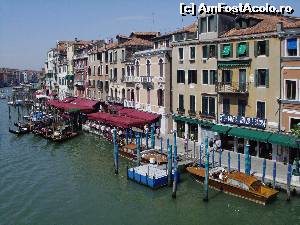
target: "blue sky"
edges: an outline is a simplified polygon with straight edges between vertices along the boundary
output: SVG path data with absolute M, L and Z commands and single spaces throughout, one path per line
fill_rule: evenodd
M 194 2 L 197 4 L 201 2 L 205 2 L 211 5 L 222 2 L 232 5 L 241 2 L 249 2 L 250 4 L 261 5 L 266 3 L 266 1 L 257 0 L 239 1 L 219 1 L 165 0 L 111 0 L 107 1 L 101 0 L 28 0 L 24 1 L 10 0 L 0 0 L 0 67 L 27 68 L 38 69 L 42 67 L 45 59 L 47 50 L 55 46 L 56 40 L 71 40 L 76 37 L 80 39 L 104 39 L 113 37 L 117 34 L 128 34 L 132 31 L 154 31 L 167 32 L 181 27 L 192 22 L 196 17 L 187 16 L 182 18 L 179 14 L 179 2 L 187 3 Z M 268 1 L 276 6 L 283 4 L 292 6 L 295 10 L 294 16 L 300 16 L 300 1 L 296 0 L 292 0 L 281 1 L 278 0 L 274 1 Z

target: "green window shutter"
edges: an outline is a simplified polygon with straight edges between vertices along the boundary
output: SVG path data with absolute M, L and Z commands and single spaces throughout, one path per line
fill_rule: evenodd
M 233 73 L 232 69 L 231 71 L 230 69 L 230 83 L 232 83 Z
M 239 49 L 240 43 L 236 43 L 236 58 L 240 57 L 239 56 Z
M 216 44 L 215 47 L 215 51 L 216 59 L 220 58 L 218 56 L 218 44 Z
M 233 43 L 230 43 L 230 57 L 233 57 Z
M 258 71 L 256 68 L 255 73 L 254 81 L 255 83 L 255 87 L 258 87 Z
M 249 42 L 246 42 L 246 56 L 249 57 Z
M 269 56 L 269 40 L 267 40 L 265 41 L 266 47 L 266 56 Z
M 209 45 L 207 45 L 206 50 L 206 54 L 207 58 L 211 58 L 209 56 Z
M 223 58 L 223 54 L 224 44 L 220 44 L 220 58 Z
M 255 41 L 254 44 L 254 56 L 257 57 L 258 53 L 257 45 L 257 41 Z
M 266 79 L 265 77 L 266 84 L 266 88 L 269 88 L 269 69 L 266 69 Z

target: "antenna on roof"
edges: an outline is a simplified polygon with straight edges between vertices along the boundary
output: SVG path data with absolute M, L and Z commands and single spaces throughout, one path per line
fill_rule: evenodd
M 153 12 L 152 12 L 152 21 L 153 25 L 152 23 L 153 28 L 152 26 L 152 31 L 156 30 L 155 29 L 154 27 L 155 21 L 154 17 L 155 13 Z

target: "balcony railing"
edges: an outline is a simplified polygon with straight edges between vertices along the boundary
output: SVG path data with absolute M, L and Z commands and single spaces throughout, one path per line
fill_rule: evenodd
M 211 119 L 215 119 L 216 116 L 215 113 L 210 112 L 212 113 L 210 113 L 199 111 L 199 116 L 202 118 Z
M 124 107 L 133 108 L 135 108 L 135 101 L 124 100 Z
M 181 108 L 177 108 L 177 110 L 178 114 L 182 115 L 185 114 L 185 109 Z
M 75 85 L 83 86 L 84 85 L 84 81 L 82 80 L 75 80 L 74 82 L 74 86 Z
M 248 93 L 249 83 L 245 83 L 233 82 L 229 83 L 223 82 L 218 82 L 215 84 L 216 92 L 221 93 L 237 93 L 246 94 Z
M 194 110 L 188 110 L 189 117 L 190 116 L 195 117 L 196 115 L 196 111 Z
M 141 78 L 140 82 L 143 83 L 152 83 L 153 81 L 153 76 L 140 76 L 140 80 Z

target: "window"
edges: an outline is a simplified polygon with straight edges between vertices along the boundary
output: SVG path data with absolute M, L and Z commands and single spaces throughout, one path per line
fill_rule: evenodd
M 169 40 L 166 40 L 166 47 L 167 47 L 171 46 L 169 44 Z
M 147 89 L 147 104 L 150 104 L 151 100 L 151 93 L 149 89 Z
M 216 16 L 209 16 L 208 19 L 208 32 L 216 32 L 216 25 L 215 20 L 216 22 L 215 17 Z
M 178 121 L 176 122 L 177 128 L 177 133 L 178 137 L 183 138 L 185 137 L 185 122 Z
M 117 51 L 115 51 L 114 54 L 114 62 L 117 62 Z
M 238 115 L 241 116 L 245 116 L 246 105 L 246 101 L 244 100 L 240 100 L 239 98 L 238 103 Z
M 181 110 L 185 109 L 184 108 L 184 95 L 181 95 L 180 93 L 179 98 L 179 107 L 177 107 Z
M 117 78 L 117 68 L 114 68 L 114 79 L 116 82 Z
M 131 66 L 131 76 L 134 76 L 134 66 Z
M 197 84 L 197 70 L 188 70 L 188 84 L 194 83 L 192 84 Z
M 224 98 L 223 101 L 223 114 L 230 114 L 230 99 Z
M 127 76 L 130 76 L 130 66 L 127 66 Z
M 109 61 L 111 64 L 112 60 L 112 52 L 110 52 L 109 55 Z
M 263 40 L 265 41 L 256 41 L 255 44 L 255 50 L 254 48 L 255 52 L 254 51 L 256 57 L 257 56 L 263 55 L 268 56 L 269 54 L 269 41 L 267 40 Z
M 300 123 L 300 118 L 290 118 L 290 131 L 292 129 L 296 129 L 297 128 L 299 123 Z
M 98 69 L 97 74 L 100 75 L 101 74 L 100 71 L 100 66 L 98 66 Z
M 257 118 L 265 119 L 265 102 L 257 101 Z
M 236 48 L 237 52 L 237 57 L 244 57 L 248 56 L 248 43 L 246 42 L 242 42 L 237 44 L 237 50 Z
M 139 61 L 136 61 L 136 75 L 139 76 Z
M 105 74 L 108 74 L 108 71 L 109 69 L 107 64 L 105 67 Z
M 217 71 L 215 70 L 210 70 L 209 84 L 212 85 L 214 85 L 216 81 L 217 77 L 216 74 L 217 76 Z
M 88 73 L 89 77 L 91 74 L 91 69 L 92 68 L 88 67 Z
M 268 69 L 257 69 L 255 72 L 255 81 L 256 87 L 269 87 L 269 73 Z
M 163 77 L 163 61 L 161 58 L 159 61 L 159 73 L 160 77 Z
M 190 60 L 195 60 L 195 47 L 193 46 L 194 47 L 190 47 Z
M 179 53 L 178 52 L 179 56 L 178 59 L 181 61 L 183 61 L 184 58 L 183 53 L 183 48 L 180 48 L 178 49 Z
M 223 44 L 222 46 L 221 53 L 221 57 L 225 58 L 228 57 L 232 57 L 232 44 Z
M 177 83 L 185 83 L 185 71 L 183 70 L 177 70 Z
M 59 85 L 62 85 L 61 80 L 61 78 L 59 78 Z
M 100 75 L 103 75 L 103 65 L 100 65 Z
M 122 54 L 121 52 L 122 56 L 120 57 L 122 57 L 122 61 L 125 61 L 125 50 L 122 50 Z
M 122 68 L 122 77 L 124 80 L 125 74 L 125 68 Z
M 208 76 L 208 70 L 203 70 L 202 73 L 202 84 L 208 84 L 208 79 L 209 81 Z
M 292 80 L 286 80 L 285 82 L 285 86 L 286 92 L 285 90 L 286 95 L 286 99 L 293 100 L 297 99 L 296 98 L 296 86 L 297 82 Z
M 215 97 L 203 96 L 202 97 L 202 112 L 200 112 L 204 115 L 216 116 L 215 115 Z
M 95 76 L 96 72 L 96 68 L 97 67 L 93 66 L 93 76 Z
M 209 45 L 209 58 L 215 58 L 217 54 L 216 49 L 216 45 Z
M 195 112 L 195 96 L 194 95 L 190 95 L 190 110 L 191 112 Z
M 158 49 L 158 42 L 154 42 L 154 48 L 157 49 Z
M 209 46 L 206 45 L 202 46 L 203 59 L 204 58 L 208 58 L 208 47 Z
M 287 42 L 287 56 L 297 56 L 298 49 L 298 45 L 297 38 L 291 38 L 293 39 L 288 39 Z
M 232 78 L 232 71 L 230 70 L 223 70 L 222 73 L 222 83 L 227 84 L 231 84 Z
M 150 76 L 151 72 L 151 66 L 150 68 L 151 65 L 149 60 L 147 60 L 146 64 L 147 76 Z
M 160 89 L 157 91 L 158 105 L 159 106 L 164 106 L 164 91 Z
M 206 33 L 207 31 L 207 18 L 205 17 L 201 18 L 200 19 L 200 33 Z

